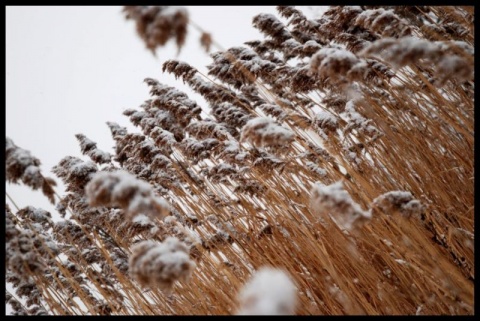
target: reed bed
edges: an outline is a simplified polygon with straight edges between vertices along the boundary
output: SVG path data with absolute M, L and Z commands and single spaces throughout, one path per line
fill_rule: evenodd
M 85 158 L 66 156 L 51 170 L 67 187 L 62 195 L 54 193 L 54 181 L 39 172 L 40 161 L 7 137 L 6 148 L 6 180 L 42 190 L 55 205 L 61 220 L 53 220 L 51 213 L 31 206 L 21 209 L 6 205 L 6 280 L 15 291 L 6 293 L 6 301 L 17 315 L 218 315 L 241 314 L 351 315 L 474 315 L 474 41 L 473 7 L 419 6 L 372 7 L 332 6 L 318 19 L 309 19 L 295 7 L 278 6 L 278 16 L 260 13 L 251 20 L 265 38 L 214 53 L 206 75 L 183 61 L 165 60 L 161 67 L 206 99 L 207 106 L 200 106 L 184 92 L 147 77 L 151 97 L 138 107 L 123 112 L 139 130 L 132 133 L 117 123 L 107 122 L 116 148 L 112 154 L 98 149 L 96 143 L 82 134 L 76 135 Z M 173 38 L 179 47 L 185 42 L 189 23 L 187 10 L 153 6 L 149 7 L 125 7 L 126 18 L 133 20 L 148 49 L 154 51 Z M 208 50 L 215 40 L 205 32 L 201 40 Z

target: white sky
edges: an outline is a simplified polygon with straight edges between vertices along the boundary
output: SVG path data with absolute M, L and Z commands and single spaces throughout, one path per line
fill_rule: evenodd
M 43 175 L 53 177 L 60 186 L 56 189 L 62 197 L 65 192 L 60 180 L 51 173 L 51 168 L 67 155 L 75 156 L 87 160 L 81 153 L 75 134 L 82 133 L 97 143 L 98 148 L 113 153 L 114 142 L 106 122 L 113 121 L 127 127 L 129 131 L 139 132 L 122 113 L 126 108 L 136 108 L 149 97 L 147 85 L 142 82 L 144 78 L 151 77 L 182 90 L 204 107 L 205 101 L 172 76 L 161 72 L 161 65 L 165 60 L 174 59 L 185 61 L 202 71 L 212 60 L 199 45 L 199 31 L 190 27 L 186 44 L 177 58 L 174 41 L 157 50 L 157 59 L 146 49 L 141 39 L 137 36 L 134 22 L 125 20 L 121 7 L 104 6 L 20 7 L 7 6 L 6 11 L 6 136 L 41 160 Z M 271 13 L 278 16 L 275 6 L 227 6 L 196 6 L 188 8 L 191 20 L 213 35 L 214 39 L 225 48 L 242 45 L 246 41 L 264 38 L 251 24 L 253 16 L 259 13 Z M 40 192 L 21 185 L 6 184 L 6 190 L 20 208 L 30 205 L 43 208 L 56 215 L 54 208 Z M 323 9 L 308 7 L 299 7 L 307 16 L 318 15 Z
M 68 155 L 89 159 L 81 154 L 75 135 L 80 132 L 97 143 L 98 148 L 113 153 L 114 142 L 106 122 L 113 121 L 125 126 L 131 131 L 138 131 L 121 112 L 128 108 L 136 108 L 149 97 L 148 88 L 143 82 L 144 78 L 151 77 L 182 90 L 204 107 L 206 102 L 173 76 L 161 72 L 161 65 L 165 60 L 174 59 L 185 61 L 201 70 L 206 70 L 205 66 L 211 62 L 211 58 L 204 52 L 199 43 L 200 32 L 190 27 L 186 44 L 177 58 L 177 50 L 173 41 L 158 49 L 156 58 L 146 49 L 141 39 L 137 36 L 134 22 L 125 20 L 120 6 L 71 6 L 23 7 L 7 6 L 6 11 L 6 135 L 14 141 L 16 145 L 28 150 L 42 162 L 42 172 L 47 176 L 52 176 L 59 184 L 57 190 L 63 197 L 63 186 L 50 170 L 64 157 Z M 277 13 L 275 6 L 193 6 L 188 8 L 191 20 L 213 35 L 214 39 L 225 48 L 242 45 L 246 41 L 264 38 L 251 24 L 253 16 L 259 13 Z M 6 190 L 20 208 L 30 205 L 55 212 L 40 191 L 32 191 L 25 186 L 6 183 Z M 315 7 L 299 7 L 308 15 L 318 13 Z

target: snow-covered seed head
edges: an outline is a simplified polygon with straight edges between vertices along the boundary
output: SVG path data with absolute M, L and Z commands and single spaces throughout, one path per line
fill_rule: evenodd
M 455 41 L 430 41 L 413 37 L 404 37 L 399 39 L 385 38 L 375 41 L 363 49 L 359 54 L 361 56 L 379 56 L 385 61 L 397 68 L 400 68 L 411 63 L 419 63 L 423 60 L 423 64 L 434 65 L 434 73 L 439 78 L 441 84 L 445 83 L 448 79 L 455 79 L 459 81 L 467 81 L 473 79 L 473 66 L 474 62 L 473 55 L 473 48 L 465 42 Z
M 154 53 L 157 47 L 163 47 L 171 38 L 175 38 L 179 52 L 186 39 L 188 22 L 189 22 L 188 12 L 184 7 L 154 6 L 125 6 L 123 10 L 127 19 L 131 19 L 135 20 L 137 33 L 145 43 L 146 47 Z
M 392 214 L 396 212 L 400 213 L 404 216 L 408 218 L 412 216 L 420 216 L 424 209 L 424 205 L 418 200 L 414 199 L 412 194 L 410 192 L 402 191 L 390 191 L 375 198 L 372 203 L 372 208 L 375 210 L 379 210 L 387 214 Z
M 292 37 L 290 33 L 283 23 L 278 19 L 274 15 L 266 13 L 256 15 L 253 19 L 253 26 L 279 43 L 282 43 Z
M 359 14 L 355 20 L 354 24 L 363 28 L 368 29 L 382 35 L 384 37 L 396 37 L 394 38 L 409 36 L 412 30 L 407 21 L 399 17 L 392 9 L 388 10 L 381 8 L 378 9 L 366 10 Z
M 363 56 L 372 55 L 379 55 L 395 67 L 399 68 L 410 63 L 416 62 L 420 59 L 425 58 L 435 60 L 440 54 L 439 48 L 434 43 L 427 40 L 409 37 L 399 39 L 389 38 L 385 38 L 375 41 L 358 54 Z
M 316 113 L 314 117 L 314 122 L 316 126 L 327 134 L 331 132 L 335 132 L 338 127 L 339 126 L 337 117 L 333 114 L 325 111 L 321 111 L 317 113 Z
M 286 272 L 282 270 L 268 267 L 263 267 L 257 271 L 249 281 L 244 285 L 239 294 L 240 308 L 237 314 L 240 315 L 290 315 L 294 314 L 297 303 L 297 290 L 293 282 Z
M 26 185 L 30 187 L 34 190 L 42 189 L 43 193 L 53 205 L 55 203 L 53 186 L 57 183 L 52 179 L 42 175 L 40 168 L 41 163 L 39 159 L 33 156 L 29 151 L 17 146 L 10 138 L 6 137 L 5 162 L 6 172 L 5 170 L 5 175 L 7 182 L 16 183 L 20 180 Z
M 314 184 L 311 193 L 311 205 L 314 211 L 323 216 L 329 215 L 339 227 L 343 229 L 352 230 L 358 227 L 370 219 L 371 215 L 370 211 L 363 211 L 359 204 L 355 203 L 349 194 L 344 188 L 342 182 L 339 181 L 330 185 L 326 186 L 318 182 Z
M 28 206 L 24 208 L 17 212 L 17 216 L 18 216 L 30 223 L 38 223 L 45 227 L 49 226 L 52 222 L 52 218 L 50 213 L 40 208 L 36 208 L 31 206 Z
M 323 77 L 328 77 L 332 79 L 340 79 L 346 77 L 348 72 L 361 63 L 360 59 L 354 54 L 349 51 L 343 49 L 335 48 L 322 48 L 312 56 L 310 63 L 310 67 L 312 71 L 317 73 Z
M 8 254 L 6 257 L 6 267 L 22 278 L 26 278 L 32 273 L 43 273 L 46 267 L 45 260 L 39 253 L 39 249 L 36 245 L 41 241 L 31 230 L 20 230 L 12 228 L 16 230 L 11 229 L 6 233 L 12 235 L 6 244 L 6 249 L 8 250 Z
M 127 172 L 122 170 L 114 172 L 98 172 L 87 185 L 85 189 L 87 198 L 91 206 L 106 206 L 111 207 L 118 206 L 125 210 L 126 214 L 130 217 L 140 214 L 144 214 L 154 218 L 166 216 L 169 212 L 170 205 L 162 198 L 154 196 L 152 188 L 149 184 L 139 179 Z
M 169 237 L 162 243 L 158 243 L 150 240 L 141 242 L 135 245 L 132 249 L 132 255 L 129 260 L 129 269 L 131 276 L 135 278 L 142 286 L 147 286 L 152 288 L 157 287 L 167 290 L 171 289 L 175 281 L 180 280 L 187 280 L 191 275 L 196 265 L 189 257 L 189 249 L 187 245 L 174 237 Z
M 66 156 L 55 166 L 52 168 L 52 172 L 62 179 L 67 186 L 66 190 L 76 192 L 83 192 L 86 184 L 90 181 L 93 176 L 98 170 L 96 164 L 90 161 L 84 161 L 79 158 L 71 156 Z
M 251 143 L 256 147 L 270 147 L 275 148 L 288 146 L 294 140 L 294 133 L 290 130 L 275 123 L 272 119 L 265 117 L 259 117 L 249 120 L 241 131 L 241 142 L 247 141 Z
M 81 150 L 83 154 L 89 156 L 95 163 L 100 164 L 109 163 L 112 157 L 109 153 L 103 151 L 97 148 L 97 144 L 82 134 L 76 134 L 75 136 L 79 142 L 80 144 Z

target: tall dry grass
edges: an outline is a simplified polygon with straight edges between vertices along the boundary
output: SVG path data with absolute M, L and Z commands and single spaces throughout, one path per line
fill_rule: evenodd
M 141 130 L 132 134 L 118 124 L 108 122 L 115 145 L 114 155 L 98 150 L 95 142 L 79 133 L 80 150 L 93 161 L 67 155 L 52 170 L 68 187 L 56 204 L 63 221 L 53 221 L 50 213 L 33 207 L 6 209 L 6 279 L 16 291 L 5 295 L 15 314 L 191 314 L 282 313 L 336 315 L 474 315 L 474 144 L 473 7 L 332 7 L 319 19 L 307 19 L 299 9 L 278 6 L 279 17 L 259 13 L 252 23 L 266 38 L 213 54 L 207 76 L 186 63 L 170 60 L 163 63 L 163 71 L 171 73 L 205 98 L 209 106 L 200 106 L 183 92 L 148 77 L 151 97 L 138 108 L 123 113 Z M 164 8 L 126 7 L 127 17 L 136 20 L 137 30 L 152 51 L 174 37 L 180 47 L 185 40 L 189 15 Z M 6 179 L 43 189 L 47 197 L 53 199 L 53 184 L 36 169 L 40 161 L 6 138 Z M 285 296 L 275 290 L 284 283 Z M 202 39 L 211 46 L 212 37 Z

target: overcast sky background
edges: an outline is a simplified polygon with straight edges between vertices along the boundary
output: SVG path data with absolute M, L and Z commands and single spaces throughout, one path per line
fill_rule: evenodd
M 82 133 L 97 143 L 98 148 L 113 153 L 114 142 L 106 122 L 112 121 L 126 127 L 132 132 L 139 132 L 122 113 L 126 108 L 136 108 L 149 97 L 147 85 L 142 81 L 148 76 L 182 90 L 201 105 L 206 106 L 205 101 L 171 75 L 162 73 L 161 66 L 165 60 L 174 59 L 185 61 L 204 72 L 211 59 L 202 49 L 199 42 L 200 34 L 196 29 L 190 27 L 186 43 L 178 56 L 175 44 L 172 40 L 164 47 L 158 49 L 156 58 L 150 53 L 136 33 L 134 21 L 125 19 L 120 6 L 73 6 L 23 7 L 7 6 L 6 11 L 6 136 L 12 139 L 17 146 L 28 150 L 43 163 L 41 168 L 44 175 L 53 177 L 59 185 L 56 190 L 64 196 L 64 185 L 50 170 L 64 157 L 68 155 L 90 160 L 81 154 L 75 134 Z M 278 16 L 275 6 L 187 6 L 191 20 L 212 34 L 213 38 L 225 48 L 242 45 L 246 41 L 264 38 L 252 25 L 252 18 L 259 13 L 271 13 Z M 30 205 L 48 210 L 55 216 L 56 212 L 40 191 L 33 191 L 28 187 L 6 183 L 6 190 L 20 208 Z M 317 7 L 299 7 L 308 16 L 318 15 L 321 10 Z
M 91 6 L 72 6 L 24 7 L 6 6 L 6 136 L 12 139 L 16 145 L 29 151 L 42 162 L 41 168 L 44 175 L 52 177 L 58 182 L 57 192 L 64 197 L 64 185 L 50 170 L 64 157 L 68 155 L 90 160 L 82 155 L 75 134 L 82 133 L 97 143 L 97 147 L 113 154 L 114 143 L 106 122 L 112 121 L 126 127 L 131 132 L 139 132 L 122 113 L 126 108 L 136 108 L 149 97 L 148 88 L 143 81 L 147 76 L 186 92 L 203 107 L 207 106 L 204 100 L 172 76 L 161 72 L 161 64 L 168 59 L 178 59 L 189 63 L 201 71 L 206 71 L 205 67 L 212 60 L 202 49 L 199 42 L 200 34 L 196 29 L 190 27 L 186 43 L 178 56 L 174 42 L 170 42 L 164 47 L 158 49 L 156 58 L 150 53 L 136 33 L 134 22 L 125 20 L 121 7 Z M 246 41 L 264 38 L 252 25 L 252 18 L 259 13 L 271 13 L 278 16 L 275 6 L 195 6 L 187 7 L 191 20 L 212 34 L 213 38 L 225 49 L 242 45 Z M 59 217 L 54 208 L 40 191 L 32 191 L 29 187 L 6 183 L 6 190 L 20 208 L 30 205 L 50 211 L 54 218 Z M 309 17 L 318 16 L 326 7 L 298 7 Z M 6 199 L 12 210 L 16 211 L 15 207 Z M 12 310 L 7 306 L 7 315 Z

